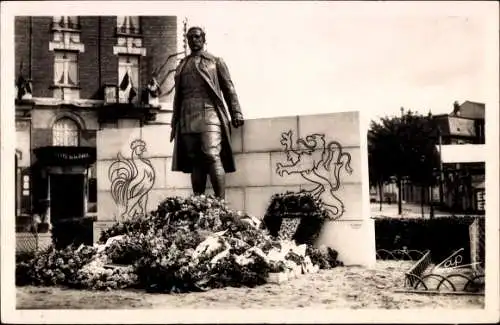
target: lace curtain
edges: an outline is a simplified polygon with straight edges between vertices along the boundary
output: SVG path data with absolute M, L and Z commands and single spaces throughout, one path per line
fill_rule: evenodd
M 118 73 L 119 81 L 119 96 L 121 102 L 128 102 L 131 87 L 134 87 L 136 92 L 138 92 L 139 86 L 139 61 L 138 57 L 134 56 L 119 56 L 119 69 Z M 123 88 L 120 86 L 124 86 Z
M 76 86 L 78 82 L 78 73 L 77 54 L 73 53 L 55 52 L 54 71 L 54 83 L 57 85 L 69 85 Z

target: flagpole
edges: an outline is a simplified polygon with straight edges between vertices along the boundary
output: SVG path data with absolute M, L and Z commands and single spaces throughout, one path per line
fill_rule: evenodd
M 439 160 L 440 166 L 439 164 L 440 172 L 439 192 L 440 200 L 440 205 L 443 206 L 443 204 L 444 198 L 443 200 L 444 192 L 443 184 L 444 180 L 443 164 L 442 155 L 442 134 L 440 126 L 438 124 L 438 134 L 439 154 Z
M 186 16 L 183 22 L 183 40 L 184 56 L 187 56 L 187 28 L 188 20 Z

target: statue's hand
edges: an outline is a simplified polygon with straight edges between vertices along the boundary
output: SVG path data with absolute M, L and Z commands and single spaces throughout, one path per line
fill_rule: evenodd
M 242 116 L 238 116 L 233 119 L 232 118 L 232 123 L 233 127 L 237 128 L 243 125 L 244 125 L 244 120 Z

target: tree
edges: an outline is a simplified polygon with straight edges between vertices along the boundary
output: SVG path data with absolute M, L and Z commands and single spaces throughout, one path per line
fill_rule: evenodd
M 377 148 L 381 149 L 380 148 L 383 143 L 378 144 L 374 144 L 369 133 L 368 142 L 368 152 L 369 174 L 369 182 L 370 186 L 377 187 L 379 195 L 379 210 L 382 211 L 383 193 L 383 185 L 387 183 L 390 180 L 391 172 L 384 160 L 381 150 L 377 150 Z
M 424 215 L 424 205 L 425 191 L 429 192 L 429 188 L 436 184 L 435 170 L 438 169 L 440 160 L 437 148 L 438 133 L 431 114 L 426 117 L 421 115 L 406 114 L 406 123 L 411 139 L 412 149 L 408 153 L 408 164 L 409 170 L 407 175 L 412 183 L 420 187 L 421 193 L 421 198 L 422 218 Z M 430 203 L 432 207 L 432 202 L 428 202 Z
M 402 182 L 405 177 L 422 188 L 433 185 L 434 180 L 433 169 L 440 165 L 436 147 L 437 137 L 436 129 L 433 124 L 431 115 L 427 116 L 419 115 L 408 111 L 400 117 L 384 117 L 378 122 L 372 121 L 368 135 L 368 150 L 370 174 L 370 182 L 379 186 L 388 180 L 391 176 L 395 176 L 398 187 L 398 213 L 402 213 Z
M 404 164 L 402 160 L 404 154 L 402 138 L 402 128 L 403 122 L 401 118 L 397 117 L 384 117 L 378 122 L 372 121 L 368 134 L 369 156 L 372 159 L 369 161 L 370 177 L 372 177 L 372 182 L 378 184 L 380 190 L 382 184 L 391 176 L 395 176 L 398 186 L 398 211 L 400 215 L 402 211 L 401 200 L 401 182 L 402 178 L 405 174 L 404 168 Z

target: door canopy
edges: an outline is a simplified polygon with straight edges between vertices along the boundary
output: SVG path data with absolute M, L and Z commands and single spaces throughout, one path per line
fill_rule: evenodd
M 57 146 L 47 146 L 35 149 L 34 152 L 40 164 L 46 166 L 87 166 L 93 164 L 96 160 L 96 148 L 92 147 Z

